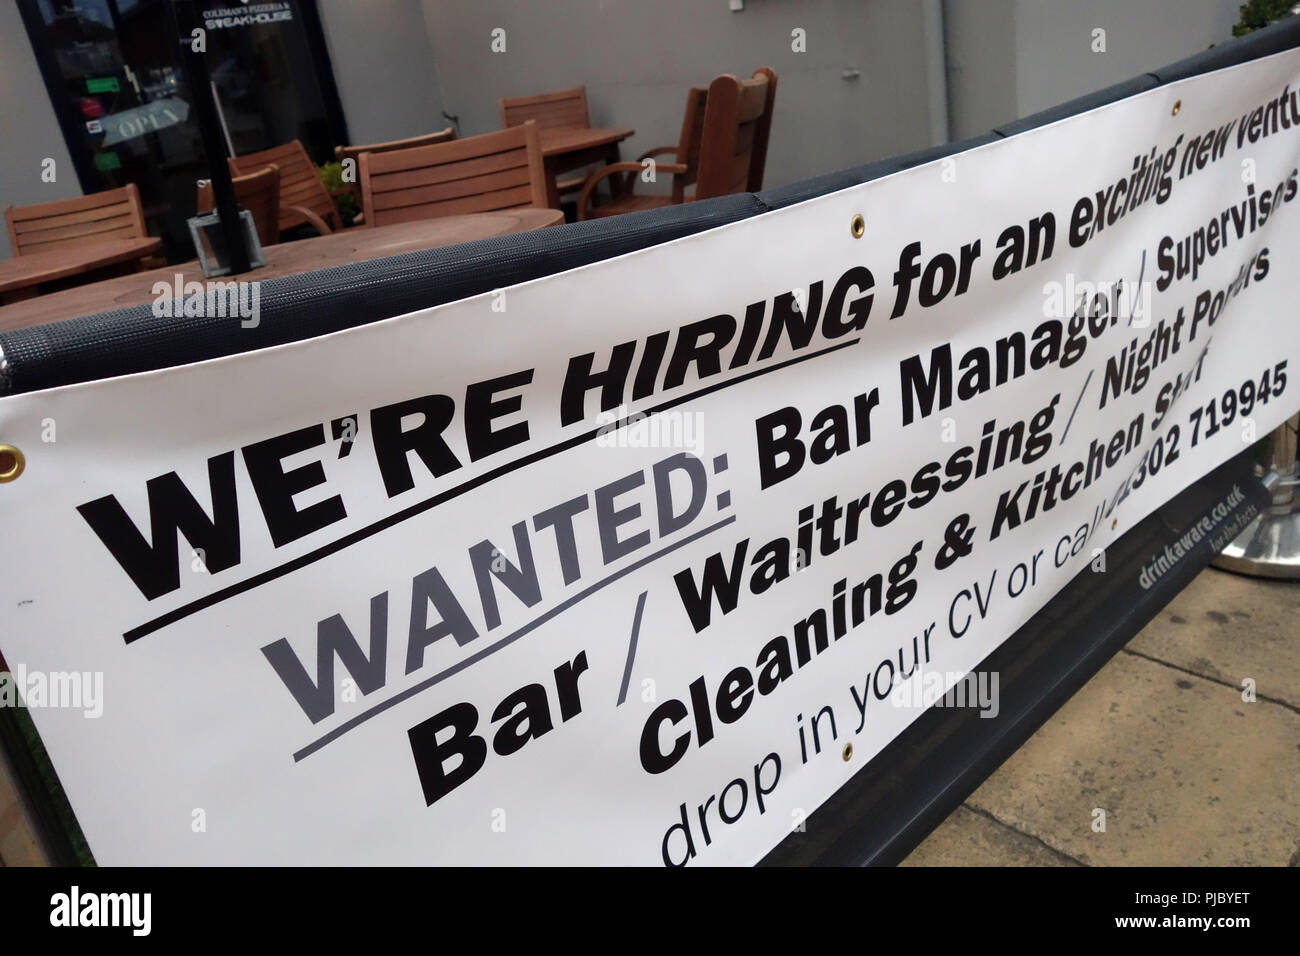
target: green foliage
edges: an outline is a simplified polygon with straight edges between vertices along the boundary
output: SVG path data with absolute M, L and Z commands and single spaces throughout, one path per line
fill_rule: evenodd
M 1241 36 L 1267 26 L 1289 14 L 1297 0 L 1248 0 L 1240 9 L 1240 18 L 1238 24 L 1233 27 L 1233 36 Z
M 318 173 L 327 190 L 331 194 L 336 208 L 345 225 L 350 225 L 360 211 L 357 198 L 351 190 L 353 183 L 346 183 L 343 179 L 341 162 L 332 161 L 318 167 Z

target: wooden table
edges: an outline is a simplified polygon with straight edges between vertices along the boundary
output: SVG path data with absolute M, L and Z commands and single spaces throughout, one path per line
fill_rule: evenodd
M 556 209 L 524 209 L 437 218 L 374 228 L 354 228 L 324 236 L 265 247 L 266 265 L 239 276 L 221 278 L 214 281 L 259 281 L 409 252 L 458 244 L 467 241 L 528 231 L 561 223 L 564 215 Z M 197 259 L 162 269 L 140 272 L 0 307 L 0 331 L 154 302 L 153 286 L 160 281 L 174 287 L 178 274 L 181 282 L 204 281 Z
M 37 287 L 77 277 L 91 281 L 121 272 L 139 260 L 160 250 L 163 242 L 154 236 L 135 239 L 93 240 L 44 252 L 32 253 L 0 261 L 0 305 L 29 299 L 39 294 Z
M 560 202 L 557 181 L 558 174 L 598 163 L 608 164 L 619 161 L 619 143 L 635 133 L 635 129 L 623 128 L 544 128 L 539 131 L 547 179 L 548 201 L 552 208 L 560 209 Z

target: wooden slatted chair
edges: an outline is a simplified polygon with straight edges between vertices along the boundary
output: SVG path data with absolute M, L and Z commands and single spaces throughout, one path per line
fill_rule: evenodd
M 270 165 L 278 166 L 280 189 L 279 232 L 308 223 L 324 236 L 343 226 L 335 206 L 317 171 L 301 142 L 295 140 L 287 144 L 229 159 L 232 175 L 241 176 L 256 172 Z
M 590 128 L 590 122 L 585 87 L 581 86 L 576 88 L 516 98 L 500 98 L 499 103 L 502 126 L 506 128 L 520 125 L 529 120 L 535 121 L 540 129 L 561 128 Z M 561 195 L 581 189 L 587 177 L 581 174 L 557 180 L 557 190 Z
M 5 211 L 8 236 L 13 255 L 17 256 L 62 248 L 96 240 L 148 238 L 138 189 L 134 183 L 122 187 L 81 197 L 23 206 L 8 206 Z M 140 268 L 152 268 L 155 262 L 154 257 L 143 257 Z
M 278 242 L 281 218 L 280 201 L 280 171 L 276 165 L 272 164 L 245 175 L 232 177 L 236 203 L 252 214 L 259 241 L 264 247 Z M 215 205 L 214 193 L 209 180 L 199 180 L 197 186 L 196 207 L 199 213 L 211 211 Z
M 741 82 L 729 74 L 716 78 L 710 86 L 702 139 L 696 193 L 696 199 L 760 190 L 762 186 L 776 87 L 776 75 L 770 68 L 760 67 L 749 80 Z
M 730 75 L 715 77 L 708 89 L 694 88 L 689 91 L 679 143 L 676 147 L 661 147 L 642 154 L 636 162 L 610 164 L 588 177 L 578 201 L 578 219 L 594 218 L 677 204 L 691 200 L 761 189 L 765 165 L 777 77 L 771 69 L 762 66 L 749 80 L 741 81 Z M 673 176 L 670 194 L 637 194 L 634 188 L 647 158 L 673 153 L 675 161 L 656 163 L 656 173 L 669 173 Z M 594 206 L 592 196 L 602 178 L 622 176 L 612 184 L 613 201 Z M 694 184 L 694 193 L 688 196 L 686 190 Z
M 684 117 L 678 144 L 651 149 L 642 154 L 637 161 L 608 164 L 590 175 L 584 184 L 577 203 L 577 216 L 579 220 L 609 216 L 682 203 L 687 199 L 686 190 L 696 182 L 708 89 L 693 88 L 688 91 Z M 671 174 L 671 194 L 636 194 L 634 187 L 647 159 L 671 153 L 674 162 L 655 161 L 656 176 L 661 173 Z M 614 176 L 610 184 L 612 201 L 595 206 L 593 195 L 600 182 Z
M 345 166 L 348 159 L 353 162 L 352 168 L 355 175 L 359 168 L 358 161 L 362 152 L 380 153 L 450 142 L 456 139 L 455 127 L 449 126 L 440 131 L 400 140 L 363 145 L 337 146 L 335 150 L 336 159 Z M 346 183 L 345 188 L 354 195 L 359 209 L 361 205 L 362 199 L 358 176 L 358 181 Z M 365 215 L 359 213 L 353 221 L 354 226 L 363 225 Z
M 436 145 L 379 153 L 362 153 L 358 160 L 365 226 L 378 226 L 436 217 L 526 207 L 547 208 L 547 188 L 537 125 L 529 120 L 522 126 Z

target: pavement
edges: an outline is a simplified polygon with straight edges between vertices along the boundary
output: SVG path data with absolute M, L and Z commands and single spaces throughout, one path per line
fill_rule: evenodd
M 1203 572 L 933 832 L 902 865 L 1300 866 L 1300 583 L 1262 581 L 1210 568 Z
M 0 756 L 0 866 L 28 866 L 43 865 L 47 863 L 43 848 L 36 842 L 28 809 L 18 792 L 12 770 L 6 761 Z

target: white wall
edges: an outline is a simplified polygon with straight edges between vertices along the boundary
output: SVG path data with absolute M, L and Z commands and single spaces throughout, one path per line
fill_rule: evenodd
M 441 129 L 447 125 L 441 116 L 442 104 L 435 62 L 419 0 L 316 0 L 351 140 L 355 143 L 369 143 L 404 138 Z
M 79 196 L 81 190 L 49 97 L 38 68 L 28 35 L 14 3 L 0 1 L 0 69 L 4 72 L 0 85 L 0 112 L 3 134 L 3 160 L 0 164 L 0 208 Z M 42 182 L 41 163 L 47 158 L 54 159 L 56 180 L 52 183 Z M 0 258 L 11 254 L 5 229 L 0 232 Z
M 945 41 L 948 72 L 950 123 L 950 139 L 957 140 L 984 133 L 1001 123 L 1019 116 L 1016 61 L 1016 0 L 944 0 Z
M 460 116 L 462 135 L 472 135 L 500 128 L 498 98 L 586 85 L 593 125 L 635 127 L 637 135 L 623 144 L 623 159 L 631 159 L 648 149 L 677 143 L 687 90 L 725 72 L 747 77 L 759 65 L 771 66 L 779 77 L 765 185 L 772 186 L 931 144 L 931 113 L 924 20 L 918 0 L 745 0 L 744 12 L 728 12 L 728 0 L 422 0 L 446 111 Z M 491 53 L 491 30 L 506 30 L 506 53 Z M 793 29 L 806 30 L 807 53 L 791 51 Z M 855 81 L 840 77 L 847 67 L 862 71 Z
M 1230 39 L 1242 0 L 968 0 L 946 0 L 950 96 L 954 104 L 952 123 L 954 138 L 963 138 L 1158 68 Z M 1095 29 L 1105 30 L 1105 52 L 1093 52 Z
M 1231 39 L 1241 0 L 1087 0 L 1017 0 L 1016 9 L 1018 111 L 1024 116 L 1165 65 Z M 1093 30 L 1105 29 L 1106 52 L 1092 52 Z

